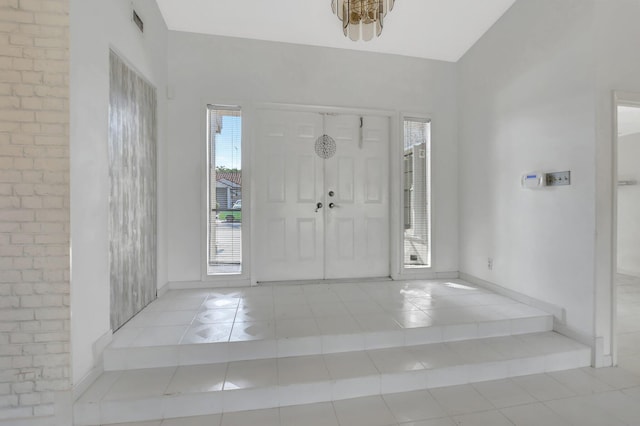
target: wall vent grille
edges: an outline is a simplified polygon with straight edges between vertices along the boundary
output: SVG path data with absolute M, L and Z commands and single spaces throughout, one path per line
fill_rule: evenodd
M 142 33 L 143 31 L 144 33 L 144 24 L 142 20 L 135 10 L 133 12 L 133 21 Z

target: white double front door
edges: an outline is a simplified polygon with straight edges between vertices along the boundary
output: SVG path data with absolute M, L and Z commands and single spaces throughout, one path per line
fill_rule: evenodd
M 322 115 L 318 113 L 274 110 L 260 110 L 258 116 L 254 176 L 256 196 L 255 218 L 256 236 L 255 268 L 257 281 L 274 281 L 312 279 L 331 279 L 365 277 L 389 277 L 389 121 L 388 117 L 345 115 Z M 316 151 L 316 140 L 324 133 L 335 141 L 335 153 L 325 160 Z

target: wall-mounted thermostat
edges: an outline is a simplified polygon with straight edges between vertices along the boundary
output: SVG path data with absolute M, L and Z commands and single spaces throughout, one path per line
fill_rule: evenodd
M 563 172 L 554 172 L 550 173 L 532 172 L 522 175 L 521 182 L 521 187 L 528 189 L 538 189 L 550 186 L 563 186 L 571 184 L 571 171 L 565 171 Z
M 532 189 L 536 189 L 543 188 L 546 183 L 546 177 L 544 173 L 538 172 L 530 172 L 523 175 L 521 179 L 521 184 L 523 188 Z

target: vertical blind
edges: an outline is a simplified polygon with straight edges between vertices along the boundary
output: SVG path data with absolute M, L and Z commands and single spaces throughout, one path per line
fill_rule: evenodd
M 209 215 L 208 226 L 208 263 L 207 267 L 209 275 L 236 273 L 241 273 L 242 257 L 242 224 L 243 220 L 242 207 L 242 120 L 240 108 L 230 107 L 209 106 L 208 111 L 209 132 L 208 145 L 208 211 Z
M 431 265 L 431 177 L 430 163 L 431 127 L 430 120 L 406 118 L 404 122 L 404 189 L 403 193 L 404 223 L 404 265 L 409 268 L 422 267 L 427 267 Z

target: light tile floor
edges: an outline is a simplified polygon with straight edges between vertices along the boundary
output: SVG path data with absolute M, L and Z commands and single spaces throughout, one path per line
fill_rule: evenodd
M 458 280 L 445 281 L 429 281 L 329 284 L 297 286 L 270 286 L 241 289 L 209 289 L 170 291 L 151 304 L 114 334 L 111 348 L 121 348 L 299 338 L 310 336 L 389 331 L 476 322 L 492 326 L 492 322 L 506 319 L 537 317 L 546 313 Z
M 113 347 L 128 347 L 256 340 L 338 333 L 388 330 L 504 318 L 516 313 L 525 317 L 539 315 L 539 311 L 457 280 L 447 282 L 426 282 L 290 286 L 243 289 L 171 291 L 155 302 L 122 328 L 114 337 Z M 640 287 L 626 283 L 619 287 L 621 338 L 621 368 L 597 369 L 590 368 L 397 394 L 392 394 L 317 404 L 127 424 L 131 426 L 361 426 L 546 425 L 640 425 L 640 330 Z M 342 359 L 356 354 L 324 355 L 326 369 L 321 368 L 313 371 L 325 377 L 348 376 L 343 365 L 351 365 L 354 374 L 384 368 L 387 358 L 394 356 L 394 349 L 378 352 L 378 358 L 370 360 Z M 189 386 L 195 391 L 212 390 L 210 380 L 199 383 L 202 366 L 180 366 L 175 373 L 176 386 Z M 465 342 L 449 344 L 452 350 L 445 358 L 473 352 L 474 356 L 483 357 L 483 352 Z M 220 372 L 212 371 L 206 377 L 221 376 L 216 389 L 226 385 Z M 291 364 L 286 370 L 302 375 L 308 373 Z M 163 387 L 148 382 L 148 390 Z M 251 363 L 236 365 L 242 370 Z M 126 383 L 122 382 L 122 393 L 127 391 Z M 291 374 L 290 381 L 295 381 L 297 374 Z M 407 357 L 407 364 L 416 361 Z
M 426 390 L 307 405 L 206 416 L 126 424 L 126 426 L 454 426 L 458 425 L 471 426 L 567 426 L 571 425 L 588 426 L 640 425 L 640 376 L 622 368 L 595 369 L 585 368 L 576 370 Z
M 621 280 L 619 290 L 620 368 L 596 369 L 588 368 L 419 391 L 300 406 L 128 424 L 138 426 L 401 426 L 508 425 L 538 426 L 571 425 L 640 425 L 640 282 Z M 240 290 L 201 290 L 170 292 L 149 307 L 117 333 L 114 344 L 123 347 L 165 344 L 180 344 L 250 340 L 335 332 L 407 328 L 459 321 L 460 309 L 471 304 L 482 305 L 465 313 L 475 319 L 487 320 L 487 315 L 511 314 L 515 311 L 527 313 L 508 299 L 453 280 L 449 285 L 422 283 L 385 283 L 379 286 L 368 284 L 318 285 L 303 287 L 269 287 Z M 344 365 L 359 365 L 362 371 L 377 369 L 373 361 L 359 363 L 357 359 L 342 360 L 347 354 L 324 355 L 327 371 L 320 369 L 320 374 L 345 376 Z M 198 390 L 199 367 L 179 367 L 178 379 Z M 475 351 L 473 356 L 483 356 L 478 350 L 462 342 L 454 345 L 457 353 Z M 386 353 L 381 352 L 378 364 L 383 367 Z
M 640 277 L 635 277 L 626 275 L 618 274 L 617 279 L 617 292 L 618 304 L 617 309 L 618 331 L 618 348 L 619 352 L 618 361 L 620 366 L 640 374 Z

